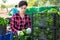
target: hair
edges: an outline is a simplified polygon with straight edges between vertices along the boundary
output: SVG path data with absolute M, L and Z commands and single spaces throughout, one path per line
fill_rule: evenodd
M 15 5 L 16 8 L 18 5 Z
M 20 6 L 18 7 L 20 7 L 24 5 L 28 6 L 27 2 L 25 1 L 20 1 L 18 5 Z

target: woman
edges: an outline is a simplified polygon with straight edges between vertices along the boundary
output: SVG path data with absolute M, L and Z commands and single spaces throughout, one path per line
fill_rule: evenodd
M 13 17 L 11 19 L 10 26 L 13 33 L 17 33 L 19 35 L 21 31 L 25 29 L 26 27 L 27 31 L 26 33 L 28 33 L 28 32 L 31 33 L 31 22 L 30 18 L 26 13 L 25 15 L 26 8 L 28 5 L 26 1 L 20 1 L 19 4 L 19 12 L 13 15 Z M 30 32 L 29 32 L 29 30 L 30 28 Z

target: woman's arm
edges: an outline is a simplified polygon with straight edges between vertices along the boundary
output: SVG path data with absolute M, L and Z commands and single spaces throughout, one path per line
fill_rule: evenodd
M 10 21 L 10 27 L 12 31 L 12 32 L 17 33 L 18 29 L 17 31 L 14 27 L 15 23 L 14 25 L 14 16 L 13 16 Z

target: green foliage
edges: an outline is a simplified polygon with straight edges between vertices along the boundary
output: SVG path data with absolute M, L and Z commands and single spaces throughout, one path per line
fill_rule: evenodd
M 0 25 L 4 26 L 7 25 L 9 21 L 0 17 Z
M 24 36 L 24 33 L 22 32 L 18 35 L 20 36 Z
M 49 12 L 57 12 L 57 9 L 51 8 L 51 9 L 47 11 Z
M 60 6 L 58 5 L 60 2 L 60 0 L 33 0 L 35 1 L 34 6 L 39 7 L 45 5 L 46 2 L 49 1 L 51 5 L 56 5 Z M 26 0 L 29 2 L 30 0 Z M 33 1 L 31 1 L 31 2 L 32 2 Z
M 30 14 L 37 12 L 35 13 L 40 12 L 57 12 L 58 10 L 56 6 L 49 6 L 45 7 L 36 7 L 38 8 L 34 7 L 28 8 L 27 7 L 26 12 L 28 15 L 32 15 Z
M 34 7 L 30 8 L 28 8 L 26 9 L 26 13 L 30 15 L 31 14 L 34 12 L 38 12 L 39 11 L 38 8 Z
M 59 17 L 60 16 L 60 12 L 58 12 Z
M 49 13 L 35 13 L 33 16 L 35 18 L 33 18 L 34 21 L 33 21 L 34 26 L 33 27 L 34 27 L 34 35 L 36 37 L 36 40 L 38 37 L 37 36 L 38 36 L 38 33 L 41 37 L 43 37 L 43 35 L 48 35 L 46 37 L 49 40 L 53 40 L 53 28 L 52 27 L 53 27 L 53 14 L 52 13 L 49 14 Z M 42 20 L 44 21 L 42 23 L 44 23 L 45 22 L 46 28 L 42 28 L 40 26 L 38 26 L 39 23 L 41 23 Z M 42 27 L 44 27 L 43 25 Z M 46 22 L 45 21 L 46 21 Z
M 60 4 L 60 0 L 56 1 L 58 0 L 49 0 L 50 4 L 58 5 L 59 2 Z
M 35 6 L 39 7 L 45 4 L 47 0 L 35 0 Z
M 1 8 L 5 8 L 6 6 L 2 4 L 1 7 Z

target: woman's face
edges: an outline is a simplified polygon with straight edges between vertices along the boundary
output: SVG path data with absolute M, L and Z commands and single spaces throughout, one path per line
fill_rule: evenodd
M 26 9 L 26 7 L 28 6 L 24 5 L 20 7 L 19 10 L 21 12 L 25 13 Z

